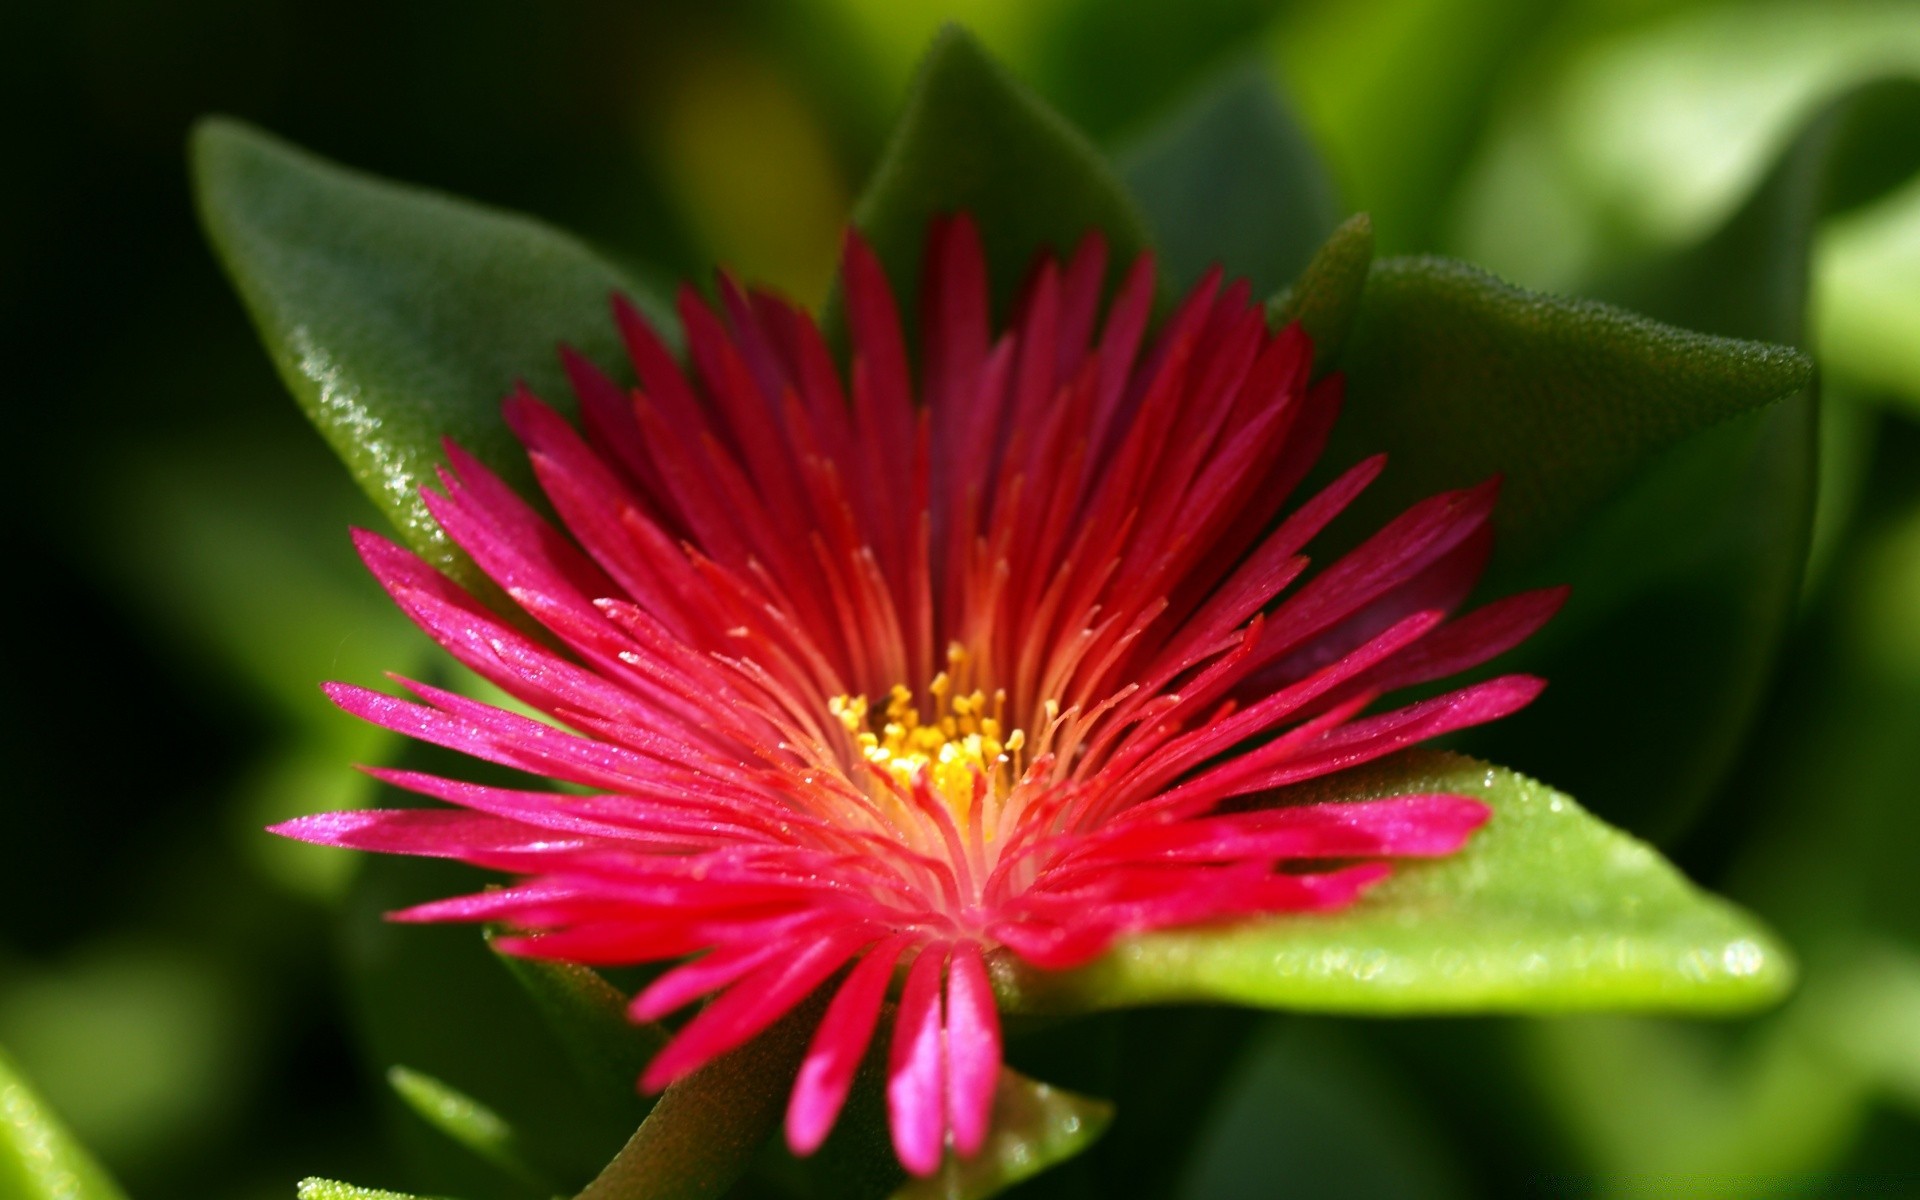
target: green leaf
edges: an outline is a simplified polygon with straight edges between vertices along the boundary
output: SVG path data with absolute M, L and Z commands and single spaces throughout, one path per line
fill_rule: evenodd
M 124 1200 L 124 1193 L 73 1137 L 32 1090 L 7 1054 L 0 1050 L 0 1194 L 15 1200 Z
M 632 1022 L 626 1015 L 626 998 L 598 972 L 582 965 L 501 954 L 495 954 L 540 1009 L 582 1079 L 592 1084 L 610 1098 L 644 1112 L 646 1105 L 636 1093 L 636 1081 L 648 1062 L 666 1043 L 669 1034 L 658 1024 Z M 488 944 L 493 945 L 493 933 L 488 931 Z
M 777 1127 L 803 1054 L 824 1009 L 827 994 L 823 989 L 745 1045 L 713 1061 L 666 1090 L 643 1123 L 603 1171 L 579 1193 L 577 1200 L 698 1200 L 722 1195 L 749 1167 L 756 1152 Z
M 1440 791 L 1479 798 L 1493 809 L 1492 819 L 1461 853 L 1434 862 L 1402 864 L 1355 906 L 1338 914 L 1285 916 L 1212 928 L 1153 933 L 1130 938 L 1087 967 L 1060 973 L 1037 971 L 1006 958 L 996 964 L 996 987 L 1008 1011 L 1043 1012 L 1223 1001 L 1264 1007 L 1361 1014 L 1524 1012 L 1636 1009 L 1727 1014 L 1767 1005 L 1784 993 L 1794 974 L 1786 953 L 1758 923 L 1732 906 L 1695 889 L 1651 848 L 1587 815 L 1572 799 L 1514 773 L 1455 755 L 1417 750 L 1299 789 L 1297 800 L 1339 800 Z
M 1816 483 L 1822 423 L 1844 435 L 1844 410 L 1824 421 L 1811 386 L 1770 410 L 1743 416 L 1677 446 L 1556 565 L 1575 592 L 1561 629 L 1551 630 L 1529 664 L 1557 682 L 1536 711 L 1471 743 L 1492 757 L 1520 763 L 1577 791 L 1599 811 L 1654 837 L 1671 838 L 1684 831 L 1716 792 L 1751 725 L 1804 588 L 1819 490 L 1830 540 L 1841 526 L 1833 514 L 1853 506 L 1841 474 Z M 1811 118 L 1759 186 L 1723 227 L 1697 243 L 1626 267 L 1595 290 L 1661 318 L 1719 334 L 1805 344 L 1811 259 L 1816 231 L 1831 211 L 1872 198 L 1920 164 L 1920 149 L 1884 132 L 1920 114 L 1920 86 L 1901 80 L 1856 89 Z M 1634 746 L 1630 755 L 1593 755 L 1593 744 Z
M 1110 1104 L 1031 1080 L 1009 1069 L 1002 1069 L 995 1097 L 992 1129 L 986 1143 L 975 1157 L 962 1160 L 949 1153 L 941 1168 L 931 1178 L 911 1180 L 893 1193 L 893 1200 L 984 1200 L 1083 1152 L 1102 1135 L 1114 1113 Z
M 413 1194 L 361 1187 L 336 1181 L 313 1177 L 300 1180 L 296 1190 L 297 1200 L 429 1200 Z
M 1362 298 L 1373 258 L 1373 231 L 1370 217 L 1362 212 L 1351 217 L 1336 228 L 1292 284 L 1269 302 L 1269 316 L 1277 326 L 1298 321 L 1314 343 L 1314 376 L 1322 376 L 1338 363 Z
M 1180 288 L 1190 285 L 1212 266 L 1222 265 L 1230 277 L 1250 279 L 1257 295 L 1268 295 L 1299 274 L 1340 221 L 1341 209 L 1334 186 L 1303 131 L 1282 105 L 1263 69 L 1249 64 L 1228 72 L 1214 85 L 1151 131 L 1120 158 L 1120 173 L 1146 216 L 1168 278 Z
M 429 1075 L 397 1065 L 389 1069 L 386 1077 L 391 1088 L 412 1111 L 445 1135 L 513 1177 L 541 1191 L 550 1193 L 555 1190 L 527 1160 L 512 1127 L 493 1110 Z
M 920 262 L 929 221 L 936 216 L 965 211 L 976 219 L 986 250 L 989 272 L 1002 312 L 1039 251 L 1069 252 L 1090 229 L 1104 230 L 1116 271 L 1149 245 L 1144 221 L 1098 151 L 1081 134 L 990 57 L 976 39 L 957 26 L 947 26 L 930 48 L 907 106 L 853 216 L 886 268 L 898 295 L 908 301 L 917 296 Z
M 1336 469 L 1383 450 L 1391 456 L 1386 474 L 1352 509 L 1346 528 L 1371 531 L 1419 498 L 1500 475 L 1506 479 L 1496 517 L 1500 561 L 1510 567 L 1535 562 L 1640 472 L 1659 451 L 1717 422 L 1785 398 L 1806 385 L 1813 369 L 1805 356 L 1785 348 L 1690 333 L 1596 302 L 1529 294 L 1464 264 L 1438 257 L 1389 258 L 1374 263 L 1342 361 L 1348 377 L 1346 405 L 1323 462 Z
M 572 237 L 537 221 L 341 168 L 239 122 L 215 118 L 198 125 L 192 139 L 192 167 L 201 220 L 283 379 L 319 430 L 413 547 L 471 582 L 475 574 L 432 522 L 418 494 L 442 458 L 441 439 L 451 437 L 518 485 L 530 475 L 498 413 L 501 400 L 520 378 L 555 403 L 570 397 L 553 351 L 563 339 L 604 364 L 620 357 L 607 297 L 617 290 L 647 304 L 639 286 Z

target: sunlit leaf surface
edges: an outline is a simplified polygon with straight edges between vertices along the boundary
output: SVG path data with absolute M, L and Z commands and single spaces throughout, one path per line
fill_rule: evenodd
M 996 980 L 1003 1002 L 1014 1011 L 1056 1011 L 1212 1001 L 1327 1012 L 1397 1014 L 1481 1011 L 1526 1012 L 1633 1009 L 1702 1013 L 1747 1011 L 1775 1001 L 1791 983 L 1793 969 L 1785 952 L 1756 920 L 1692 886 L 1648 846 L 1594 819 L 1569 797 L 1503 769 L 1440 752 L 1416 751 L 1304 789 L 1301 799 L 1344 799 L 1440 791 L 1476 797 L 1493 808 L 1493 817 L 1462 853 L 1436 862 L 1402 866 L 1351 909 L 1328 916 L 1292 916 L 1242 924 L 1150 934 L 1126 941 L 1087 967 L 1061 973 L 1038 972 L 1003 959 Z
M 0 1050 L 0 1195 L 15 1200 L 125 1200 L 122 1191 L 65 1129 L 31 1089 L 5 1053 Z
M 442 440 L 449 436 L 518 483 L 530 477 L 500 414 L 500 401 L 521 378 L 549 400 L 565 405 L 571 398 L 555 355 L 556 344 L 567 340 L 600 363 L 621 361 L 608 299 L 617 290 L 645 303 L 641 287 L 573 237 L 537 221 L 342 168 L 241 123 L 217 119 L 198 126 L 192 146 L 196 195 L 206 229 L 287 386 L 366 490 L 415 548 L 443 567 L 463 562 L 428 516 L 418 493 L 442 458 Z

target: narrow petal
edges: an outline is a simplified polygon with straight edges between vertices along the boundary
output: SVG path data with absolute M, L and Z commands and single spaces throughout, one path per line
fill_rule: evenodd
M 956 943 L 949 967 L 946 1007 L 947 1109 L 956 1152 L 963 1157 L 978 1153 L 990 1128 L 993 1101 L 1001 1064 L 1001 1034 L 997 1012 L 980 949 L 975 941 Z
M 896 935 L 866 951 L 839 989 L 826 1012 L 804 1060 L 791 1095 L 786 1120 L 787 1143 L 796 1155 L 810 1155 L 822 1144 L 837 1119 L 873 1035 L 896 961 L 911 941 L 907 935 Z
M 938 942 L 922 949 L 911 966 L 896 1015 L 887 1089 L 890 1127 L 895 1148 L 903 1165 L 913 1175 L 926 1177 L 939 1167 L 944 1153 L 946 1110 L 943 1082 L 943 1023 L 940 981 L 947 957 L 947 946 Z
M 745 977 L 707 1006 L 650 1062 L 641 1080 L 642 1089 L 649 1092 L 661 1090 L 721 1055 L 745 1043 L 795 1006 L 851 956 L 858 943 L 845 935 L 824 937 L 804 943 L 787 959 L 766 965 Z

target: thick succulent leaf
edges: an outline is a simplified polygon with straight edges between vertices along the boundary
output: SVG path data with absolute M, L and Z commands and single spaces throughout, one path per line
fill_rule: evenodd
M 1713 795 L 1752 723 L 1804 585 L 1818 497 L 1829 513 L 1852 506 L 1842 473 L 1817 483 L 1821 419 L 1812 387 L 1766 411 L 1740 417 L 1676 447 L 1555 565 L 1575 594 L 1560 627 L 1540 644 L 1530 665 L 1557 682 L 1534 713 L 1473 743 L 1476 749 L 1552 778 L 1580 793 L 1596 810 L 1653 837 L 1677 837 Z M 1754 193 L 1723 227 L 1697 244 L 1626 268 L 1593 290 L 1652 315 L 1718 334 L 1804 345 L 1813 239 L 1827 214 L 1870 198 L 1920 165 L 1920 146 L 1898 156 L 1884 128 L 1920 114 L 1920 85 L 1889 81 L 1861 88 L 1826 107 L 1807 123 Z M 1635 747 L 1632 755 L 1593 755 L 1594 743 Z
M 1511 772 L 1456 755 L 1417 750 L 1301 789 L 1298 798 L 1324 801 L 1440 791 L 1475 797 L 1493 808 L 1493 817 L 1461 853 L 1435 862 L 1404 864 L 1349 910 L 1137 936 L 1084 968 L 1058 973 L 1035 971 L 1006 958 L 996 964 L 996 987 L 1011 1011 L 1067 1011 L 1151 1004 L 1225 1001 L 1263 1007 L 1363 1014 L 1475 1012 L 1555 1012 L 1633 1009 L 1697 1013 L 1742 1012 L 1777 1000 L 1794 974 L 1786 953 L 1756 921 L 1727 903 L 1698 891 L 1649 847 L 1589 816 L 1572 799 Z
M 387 1073 L 388 1084 L 407 1107 L 436 1129 L 500 1170 L 544 1192 L 555 1190 L 528 1161 L 511 1126 L 492 1109 L 435 1078 L 402 1066 L 393 1066 Z
M 1346 407 L 1323 462 L 1341 466 L 1382 450 L 1391 455 L 1387 472 L 1353 510 L 1347 529 L 1372 530 L 1419 498 L 1500 475 L 1506 480 L 1496 520 L 1500 558 L 1508 567 L 1536 562 L 1671 444 L 1721 421 L 1783 399 L 1807 384 L 1813 368 L 1802 354 L 1780 347 L 1690 333 L 1596 302 L 1530 294 L 1465 264 L 1431 256 L 1375 261 L 1342 359 L 1348 378 Z
M 1222 265 L 1231 276 L 1248 278 L 1259 295 L 1271 294 L 1301 272 L 1340 220 L 1341 208 L 1332 182 L 1303 131 L 1283 106 L 1264 70 L 1251 64 L 1226 73 L 1214 86 L 1159 124 L 1119 159 L 1120 173 L 1146 217 L 1170 280 L 1184 288 L 1213 266 Z
M 6 1053 L 0 1050 L 0 1195 L 15 1200 L 124 1200 L 124 1193 L 73 1137 L 34 1092 Z
M 607 308 L 609 294 L 619 290 L 647 304 L 641 287 L 571 236 L 534 220 L 345 169 L 238 122 L 210 119 L 193 133 L 192 165 L 201 219 L 285 383 L 364 488 L 415 548 L 443 567 L 462 562 L 428 515 L 417 493 L 442 459 L 442 438 L 451 437 L 520 484 L 529 475 L 498 412 L 501 400 L 520 378 L 557 403 L 569 395 L 555 356 L 556 342 L 569 341 L 600 362 L 619 362 L 617 337 Z
M 625 1146 L 578 1196 L 578 1200 L 696 1200 L 723 1195 L 749 1167 L 757 1151 L 777 1128 L 803 1055 L 825 1005 L 825 993 L 819 993 L 745 1045 L 725 1055 L 668 1088 Z
M 1039 251 L 1049 248 L 1064 255 L 1091 229 L 1103 230 L 1110 244 L 1116 271 L 1149 245 L 1145 222 L 1095 146 L 989 56 L 977 40 L 955 25 L 940 33 L 927 55 L 905 111 L 855 211 L 854 221 L 872 244 L 901 298 L 916 298 L 923 245 L 931 218 L 963 211 L 973 214 L 981 231 L 996 296 L 1003 308 Z
M 314 1177 L 299 1181 L 296 1191 L 296 1200 L 430 1200 L 411 1193 L 404 1193 L 358 1186 L 337 1181 Z
M 1112 1105 L 1035 1081 L 1003 1068 L 994 1102 L 993 1126 L 986 1143 L 975 1157 L 963 1160 L 949 1154 L 939 1171 L 929 1178 L 911 1180 L 893 1193 L 893 1200 L 984 1200 L 1081 1153 L 1101 1136 L 1112 1116 Z
M 1370 217 L 1363 213 L 1352 216 L 1336 228 L 1289 287 L 1269 301 L 1269 315 L 1278 326 L 1298 321 L 1314 343 L 1314 376 L 1322 376 L 1338 364 L 1354 319 L 1358 312 L 1373 258 L 1373 231 Z
M 648 1062 L 665 1045 L 669 1034 L 658 1024 L 631 1022 L 626 1013 L 627 998 L 601 975 L 587 966 L 496 953 L 499 959 L 539 1008 L 581 1078 L 612 1100 L 644 1112 L 646 1107 L 636 1092 L 635 1083 Z

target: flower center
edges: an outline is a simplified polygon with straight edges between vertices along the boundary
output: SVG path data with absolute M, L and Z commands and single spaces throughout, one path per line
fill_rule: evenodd
M 911 689 L 903 684 L 893 685 L 883 712 L 875 713 L 865 695 L 837 696 L 829 700 L 829 709 L 851 735 L 866 761 L 904 790 L 911 790 L 923 776 L 932 792 L 942 800 L 962 829 L 966 826 L 977 791 L 1005 793 L 1018 770 L 1015 760 L 1027 741 L 1023 729 L 1006 730 L 1004 690 L 959 692 L 949 672 L 941 672 L 929 683 L 930 713 L 924 717 Z

